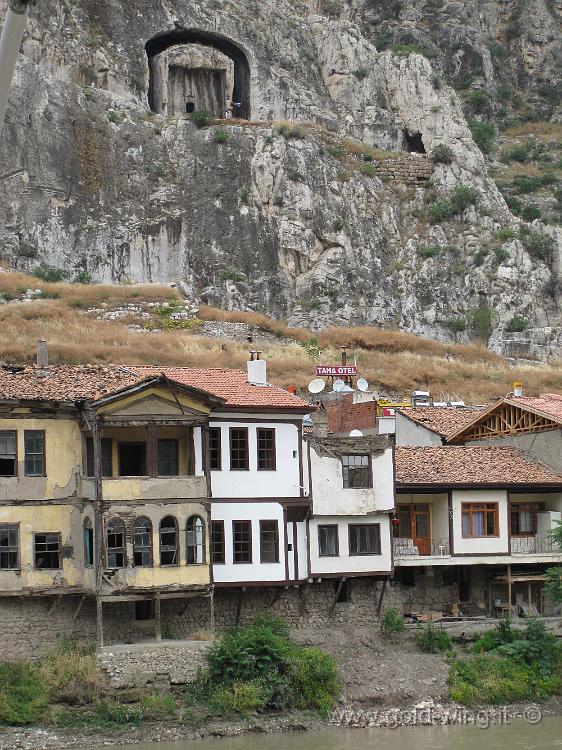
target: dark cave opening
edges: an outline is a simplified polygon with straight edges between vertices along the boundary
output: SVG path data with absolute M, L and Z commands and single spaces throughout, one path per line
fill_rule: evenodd
M 407 128 L 403 130 L 405 146 L 405 150 L 411 153 L 416 153 L 425 154 L 426 152 L 422 139 L 422 135 L 420 132 L 410 133 Z

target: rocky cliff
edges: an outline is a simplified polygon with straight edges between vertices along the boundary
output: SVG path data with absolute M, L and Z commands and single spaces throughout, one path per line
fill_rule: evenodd
M 561 270 L 560 191 L 560 76 L 562 3 L 558 0 L 472 0 L 464 3 L 435 0 L 192 0 L 44 0 L 32 9 L 0 148 L 0 257 L 24 270 L 48 265 L 74 276 L 82 270 L 95 280 L 180 282 L 185 295 L 230 309 L 257 309 L 308 326 L 375 324 L 408 330 L 444 340 L 484 336 L 495 351 L 544 357 L 559 355 L 562 339 L 558 278 Z M 235 119 L 209 123 L 186 114 L 159 114 L 148 107 L 157 100 L 156 56 L 179 45 L 229 59 L 228 78 L 234 77 Z M 520 182 L 497 181 L 502 145 L 501 129 L 530 120 L 549 124 L 553 136 L 519 144 L 528 149 L 526 164 L 511 162 L 536 184 L 538 216 L 512 194 Z M 547 161 L 548 173 L 541 184 L 541 164 Z

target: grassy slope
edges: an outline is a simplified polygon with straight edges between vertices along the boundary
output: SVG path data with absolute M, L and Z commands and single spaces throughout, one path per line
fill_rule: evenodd
M 523 380 L 528 394 L 560 390 L 562 386 L 562 361 L 551 366 L 511 368 L 506 361 L 479 345 L 446 345 L 409 334 L 369 327 L 351 328 L 331 328 L 316 335 L 302 329 L 289 329 L 283 324 L 256 313 L 230 313 L 203 306 L 199 314 L 202 319 L 247 322 L 273 332 L 279 337 L 279 342 L 260 346 L 269 364 L 269 377 L 272 382 L 284 386 L 293 383 L 303 389 L 313 376 L 315 363 L 338 363 L 341 345 L 348 345 L 351 356 L 356 355 L 361 375 L 382 392 L 407 395 L 413 387 L 427 387 L 437 397 L 441 391 L 458 396 L 469 402 L 480 402 L 491 397 L 503 395 L 510 390 L 513 380 Z M 199 337 L 197 331 L 167 330 L 160 333 L 136 332 L 127 329 L 124 321 L 98 320 L 84 313 L 88 306 L 98 306 L 104 302 L 111 306 L 126 302 L 169 300 L 175 296 L 174 290 L 166 286 L 148 285 L 114 286 L 46 283 L 20 273 L 0 273 L 0 293 L 16 295 L 27 288 L 40 289 L 52 297 L 30 302 L 0 306 L 0 362 L 21 363 L 34 361 L 37 338 L 46 338 L 49 343 L 51 361 L 71 363 L 172 364 L 184 366 L 244 367 L 249 347 L 248 343 Z M 317 359 L 317 346 L 323 350 Z

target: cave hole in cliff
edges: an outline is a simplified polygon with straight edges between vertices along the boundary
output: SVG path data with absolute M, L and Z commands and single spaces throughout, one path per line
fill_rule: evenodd
M 419 132 L 410 133 L 410 132 L 406 127 L 403 131 L 405 150 L 411 153 L 418 153 L 425 154 L 426 152 L 423 142 L 422 138 L 422 134 Z
M 221 118 L 227 116 L 250 120 L 250 66 L 245 52 L 232 40 L 220 34 L 196 29 L 174 29 L 173 31 L 161 32 L 152 37 L 145 45 L 149 67 L 148 101 L 151 110 L 161 114 L 178 115 L 195 111 L 206 111 L 212 116 Z

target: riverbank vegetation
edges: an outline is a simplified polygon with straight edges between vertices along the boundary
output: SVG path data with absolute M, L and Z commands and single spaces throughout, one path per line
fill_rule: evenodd
M 315 712 L 326 718 L 335 706 L 340 692 L 338 674 L 334 660 L 318 648 L 303 647 L 291 640 L 282 621 L 263 616 L 248 627 L 229 630 L 211 646 L 206 655 L 206 667 L 200 671 L 196 681 L 186 689 L 163 694 L 142 690 L 115 690 L 105 684 L 98 671 L 93 647 L 70 641 L 63 642 L 45 658 L 33 663 L 0 663 L 0 725 L 17 726 L 52 724 L 57 726 L 109 730 L 129 725 L 137 726 L 146 721 L 174 721 L 194 725 L 217 719 L 236 719 L 274 712 L 280 713 L 295 709 Z
M 471 650 L 473 655 L 455 660 L 451 664 L 448 678 L 449 694 L 452 700 L 467 705 L 492 704 L 504 704 L 526 700 L 544 700 L 561 690 L 561 679 L 562 643 L 551 633 L 547 632 L 544 622 L 531 619 L 524 631 L 512 628 L 509 619 L 500 620 L 498 627 L 476 638 Z

